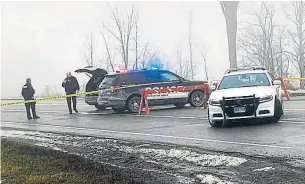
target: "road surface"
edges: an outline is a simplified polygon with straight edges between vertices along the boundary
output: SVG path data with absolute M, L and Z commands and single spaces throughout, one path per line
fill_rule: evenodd
M 18 129 L 48 132 L 86 136 L 92 136 L 97 138 L 114 138 L 120 140 L 156 142 L 171 145 L 189 146 L 204 150 L 228 153 L 235 153 L 253 157 L 262 158 L 268 157 L 277 158 L 289 159 L 288 163 L 293 166 L 305 168 L 305 101 L 285 101 L 285 110 L 284 115 L 279 123 L 257 123 L 235 124 L 226 128 L 211 128 L 207 120 L 207 110 L 203 108 L 195 108 L 189 107 L 178 109 L 171 106 L 155 107 L 151 110 L 151 115 L 123 114 L 114 114 L 112 110 L 98 111 L 93 107 L 87 105 L 81 100 L 78 101 L 78 114 L 69 115 L 66 104 L 64 100 L 51 101 L 41 102 L 37 104 L 37 110 L 38 114 L 41 118 L 37 120 L 26 120 L 26 115 L 24 105 L 14 105 L 1 108 L 1 125 L 2 129 Z

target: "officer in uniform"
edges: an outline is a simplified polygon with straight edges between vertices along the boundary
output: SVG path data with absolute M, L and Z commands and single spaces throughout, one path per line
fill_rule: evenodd
M 71 72 L 69 72 L 68 71 L 67 76 L 64 80 L 61 86 L 65 88 L 66 95 L 71 95 L 76 94 L 77 91 L 79 91 L 79 85 L 78 81 L 75 77 L 71 75 Z M 72 114 L 71 101 L 71 97 L 66 97 L 69 111 L 69 114 Z M 73 108 L 73 109 L 77 114 L 78 112 L 78 110 L 76 108 L 76 96 L 72 96 Z
M 32 86 L 30 77 L 26 79 L 26 83 L 22 88 L 22 89 L 21 93 L 25 101 L 32 100 L 34 100 L 34 97 L 35 91 Z M 27 112 L 27 116 L 28 120 L 35 119 L 37 119 L 41 117 L 37 116 L 35 108 L 36 102 L 28 102 L 30 103 L 25 103 L 26 110 Z M 31 108 L 32 112 L 33 118 L 32 117 L 30 111 Z

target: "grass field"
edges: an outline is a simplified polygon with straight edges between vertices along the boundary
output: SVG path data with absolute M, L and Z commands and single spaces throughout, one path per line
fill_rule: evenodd
M 47 149 L 2 138 L 1 139 L 1 176 L 2 184 L 7 183 L 14 183 L 18 184 L 22 183 L 37 184 L 57 184 L 64 183 L 68 184 L 97 183 L 112 183 L 110 184 L 119 183 L 143 183 L 141 182 L 135 182 L 130 174 L 120 172 L 114 168 L 110 168 L 102 164 L 95 163 L 91 161 L 86 160 L 80 156 L 72 155 L 57 151 Z

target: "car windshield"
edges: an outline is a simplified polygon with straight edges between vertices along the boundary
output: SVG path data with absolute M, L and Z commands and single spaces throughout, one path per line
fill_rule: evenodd
M 218 90 L 224 89 L 235 88 L 249 87 L 258 86 L 270 86 L 270 83 L 266 74 L 264 73 L 249 73 L 245 74 L 240 74 L 225 76 L 221 82 L 218 88 Z

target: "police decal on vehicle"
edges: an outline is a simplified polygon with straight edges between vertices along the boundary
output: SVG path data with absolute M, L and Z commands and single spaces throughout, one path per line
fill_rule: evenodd
M 178 91 L 170 91 L 168 92 L 163 93 L 159 93 L 149 94 L 147 95 L 148 99 L 161 99 L 178 98 L 187 98 L 189 92 L 185 91 L 186 92 Z M 165 89 L 176 88 L 185 87 L 183 86 L 168 86 L 164 87 L 146 87 L 145 90 L 154 90 Z

